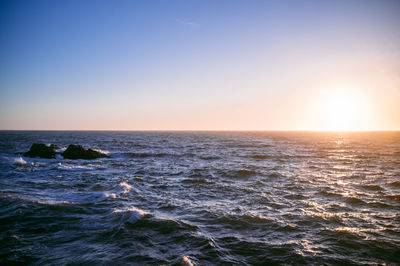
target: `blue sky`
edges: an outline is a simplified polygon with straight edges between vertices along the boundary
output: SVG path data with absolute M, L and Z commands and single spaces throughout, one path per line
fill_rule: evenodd
M 0 129 L 154 129 L 169 130 L 190 129 L 229 130 L 318 129 L 315 107 L 306 109 L 318 100 L 318 92 L 337 86 L 360 91 L 369 101 L 369 111 L 376 116 L 363 122 L 362 129 L 400 129 L 400 110 L 396 106 L 400 99 L 399 79 L 400 61 L 400 1 L 392 1 L 37 1 L 1 1 L 0 6 Z

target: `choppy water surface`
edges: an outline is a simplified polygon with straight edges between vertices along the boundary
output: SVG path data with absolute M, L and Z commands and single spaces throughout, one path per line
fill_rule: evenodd
M 180 264 L 182 260 L 199 265 L 236 264 L 244 265 L 263 264 L 400 264 L 400 132 L 370 133 L 282 133 L 276 132 L 250 133 L 99 132 L 0 132 L 0 263 L 61 264 L 83 264 L 87 265 L 110 264 Z M 72 143 L 107 151 L 111 158 L 94 160 L 38 159 L 26 158 L 14 153 L 28 150 L 33 142 L 52 143 L 65 147 Z

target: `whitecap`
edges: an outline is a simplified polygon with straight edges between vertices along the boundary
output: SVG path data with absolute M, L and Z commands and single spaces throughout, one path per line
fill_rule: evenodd
M 65 201 L 49 200 L 38 200 L 36 201 L 38 204 L 47 205 L 57 206 L 64 205 L 69 205 L 73 204 L 73 203 L 69 201 Z
M 108 155 L 110 152 L 109 151 L 96 148 L 92 148 L 92 150 L 102 153 Z
M 58 168 L 64 170 L 90 170 L 94 169 L 94 167 L 89 165 L 90 166 L 78 165 L 70 165 L 64 164 L 60 162 L 58 164 Z
M 185 257 L 182 257 L 181 262 L 180 262 L 182 266 L 193 266 L 195 265 L 187 256 L 183 256 Z
M 14 158 L 13 161 L 14 164 L 17 165 L 25 165 L 28 163 L 21 157 L 17 157 L 19 158 Z
M 129 192 L 132 188 L 133 187 L 126 182 L 124 181 L 122 182 L 120 182 L 119 185 L 120 186 L 123 188 L 123 192 L 122 193 L 124 194 Z
M 13 157 L 11 158 L 6 158 L 10 163 L 16 166 L 25 166 L 29 165 L 32 166 L 35 164 L 32 162 L 27 161 L 22 157 L 16 157 L 18 158 Z
M 108 198 L 118 198 L 121 194 L 125 194 L 129 193 L 132 189 L 133 187 L 126 182 L 124 181 L 123 181 L 119 183 L 119 187 L 114 189 L 110 191 L 104 192 L 104 196 Z
M 0 193 L 0 198 L 6 198 L 18 201 L 22 201 L 34 203 L 44 205 L 50 205 L 54 206 L 63 205 L 70 205 L 75 203 L 72 203 L 72 202 L 64 200 L 57 200 L 45 198 L 44 199 L 33 197 L 35 196 L 18 195 L 4 194 Z
M 61 147 L 63 148 L 56 149 L 55 152 L 60 153 L 64 152 L 66 149 L 66 147 Z
M 114 213 L 118 213 L 127 214 L 130 216 L 127 219 L 127 221 L 131 223 L 135 223 L 137 221 L 142 217 L 146 215 L 149 215 L 149 212 L 147 212 L 138 208 L 134 207 L 129 207 L 131 208 L 123 209 L 116 209 L 112 212 Z
M 108 198 L 115 198 L 113 199 L 117 198 L 117 195 L 115 193 L 105 192 L 104 195 Z

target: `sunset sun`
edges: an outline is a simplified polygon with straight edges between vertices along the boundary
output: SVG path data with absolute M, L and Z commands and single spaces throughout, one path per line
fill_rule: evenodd
M 360 130 L 360 122 L 362 119 L 363 111 L 362 113 L 363 106 L 363 102 L 360 96 L 355 93 L 351 91 L 342 90 L 340 91 L 335 91 L 326 93 L 321 99 L 320 104 L 319 113 L 321 122 L 321 129 L 325 131 L 353 131 Z

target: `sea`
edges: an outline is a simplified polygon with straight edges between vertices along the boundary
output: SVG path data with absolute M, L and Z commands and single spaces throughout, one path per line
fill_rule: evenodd
M 0 265 L 400 265 L 400 132 L 364 132 L 342 133 L 306 132 L 244 132 L 58 131 L 0 131 Z M 65 160 L 59 155 L 54 159 L 26 158 L 21 153 L 29 150 L 32 143 L 57 144 L 62 152 L 69 144 L 77 144 L 106 153 L 111 157 L 92 160 Z

